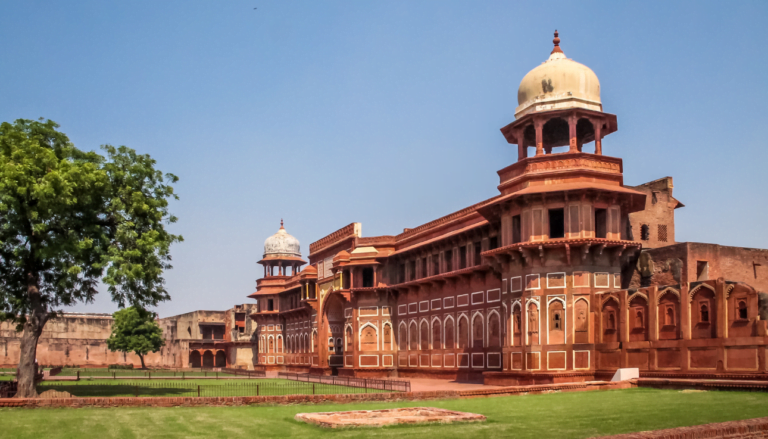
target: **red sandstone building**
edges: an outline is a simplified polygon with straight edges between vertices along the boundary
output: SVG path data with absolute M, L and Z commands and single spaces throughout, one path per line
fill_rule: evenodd
M 550 58 L 527 74 L 519 86 L 516 120 L 500 130 L 509 143 L 517 146 L 519 160 L 499 171 L 498 196 L 394 236 L 362 237 L 360 223 L 351 224 L 309 245 L 309 264 L 304 270 L 298 242 L 282 228 L 265 243 L 264 278 L 257 280 L 257 311 L 250 316 L 257 323 L 255 368 L 360 376 L 423 376 L 447 378 L 483 378 L 488 384 L 575 381 L 613 374 L 618 367 L 638 367 L 643 375 L 765 374 L 766 370 L 766 316 L 759 311 L 768 304 L 758 291 L 768 287 L 768 251 L 675 241 L 674 210 L 684 205 L 674 198 L 671 177 L 634 187 L 623 184 L 623 160 L 603 154 L 603 138 L 617 130 L 617 116 L 602 111 L 598 78 L 588 67 L 566 58 L 556 36 Z

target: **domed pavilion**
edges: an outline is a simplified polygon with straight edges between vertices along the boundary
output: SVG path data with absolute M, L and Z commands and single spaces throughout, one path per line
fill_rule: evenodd
M 279 231 L 265 240 L 263 257 L 258 263 L 264 266 L 264 277 L 281 276 L 289 276 L 289 267 L 291 276 L 299 272 L 301 266 L 307 263 L 301 257 L 300 246 L 299 241 L 285 230 L 282 218 Z

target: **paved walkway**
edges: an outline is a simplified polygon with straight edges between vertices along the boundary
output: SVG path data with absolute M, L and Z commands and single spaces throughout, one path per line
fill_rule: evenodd
M 411 390 L 415 392 L 428 391 L 451 390 L 461 391 L 466 390 L 475 390 L 500 388 L 500 386 L 485 385 L 480 383 L 466 383 L 449 380 L 416 378 L 407 379 L 411 382 Z

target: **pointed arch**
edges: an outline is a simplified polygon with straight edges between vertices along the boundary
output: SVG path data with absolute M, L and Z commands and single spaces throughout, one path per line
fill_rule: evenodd
M 389 351 L 393 350 L 392 345 L 393 347 L 393 330 L 392 325 L 390 321 L 385 321 L 382 326 L 381 343 L 381 349 L 385 351 Z
M 638 291 L 628 297 L 627 300 L 626 305 L 629 309 L 631 301 L 639 297 L 643 299 L 648 303 L 649 300 L 647 295 L 641 292 Z
M 410 322 L 408 329 L 409 334 L 409 344 L 408 349 L 412 351 L 417 351 L 419 347 L 418 340 L 419 342 L 418 324 L 415 319 Z
M 451 314 L 445 317 L 443 324 L 443 331 L 444 335 L 443 339 L 444 349 L 456 349 L 456 340 L 455 319 Z
M 676 296 L 680 301 L 681 297 L 680 291 L 671 287 L 668 287 L 658 293 L 657 298 L 657 306 L 660 302 L 660 301 L 664 295 L 668 294 L 672 294 Z
M 590 305 L 589 300 L 585 297 L 580 297 L 573 302 L 573 339 L 575 343 L 590 343 L 590 338 L 589 332 L 590 326 Z
M 486 346 L 496 348 L 501 347 L 502 343 L 501 324 L 501 315 L 497 310 L 493 309 L 488 312 L 486 329 L 487 333 L 486 338 Z
M 700 289 L 704 288 L 710 290 L 713 294 L 717 294 L 715 288 L 706 283 L 702 283 L 690 290 L 688 296 L 689 303 L 692 302 L 694 294 L 696 294 Z
M 422 318 L 419 323 L 419 350 L 429 350 L 429 346 L 430 332 L 429 330 L 430 326 L 428 321 L 426 318 Z
M 527 321 L 526 328 L 526 344 L 531 345 L 536 345 L 540 344 L 540 336 L 539 338 L 541 324 L 539 316 L 541 310 L 539 300 L 531 296 L 526 302 Z
M 457 333 L 458 349 L 465 349 L 470 347 L 470 340 L 469 317 L 463 312 L 457 319 Z
M 439 349 L 443 349 L 442 332 L 442 326 L 440 318 L 437 316 L 433 316 L 431 323 L 431 348 L 439 350 Z
M 612 300 L 616 302 L 616 306 L 619 306 L 620 302 L 619 301 L 615 296 L 611 295 L 607 295 L 607 296 L 603 298 L 601 302 L 601 306 L 605 306 L 606 303 Z
M 472 331 L 471 346 L 473 348 L 485 348 L 485 318 L 481 312 L 477 311 L 472 315 L 472 322 L 471 327 Z
M 548 319 L 547 326 L 547 344 L 562 344 L 567 343 L 566 336 L 566 303 L 563 297 L 553 297 L 547 301 L 547 315 Z
M 360 326 L 358 333 L 358 338 L 359 342 L 360 350 L 379 350 L 379 331 L 378 327 L 371 322 L 367 322 Z M 364 330 L 371 327 L 373 332 Z
M 345 341 L 344 343 L 345 351 L 352 352 L 353 350 L 353 343 L 354 341 L 352 325 L 347 322 L 344 329 L 344 335 Z
M 406 351 L 408 343 L 407 326 L 409 326 L 402 320 L 398 326 L 398 351 Z

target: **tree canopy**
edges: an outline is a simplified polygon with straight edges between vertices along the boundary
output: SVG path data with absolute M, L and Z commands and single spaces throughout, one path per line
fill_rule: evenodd
M 113 314 L 114 320 L 111 334 L 107 341 L 107 345 L 110 350 L 136 354 L 140 357 L 142 368 L 145 368 L 144 356 L 150 352 L 156 352 L 165 344 L 162 335 L 162 330 L 155 320 L 156 314 L 139 307 L 133 306 L 118 311 Z
M 99 279 L 104 282 L 113 299 L 121 308 L 130 305 L 145 308 L 169 299 L 162 273 L 171 267 L 170 245 L 183 239 L 166 231 L 165 225 L 177 221 L 168 211 L 169 199 L 178 199 L 171 185 L 178 177 L 155 170 L 155 160 L 126 147 L 101 146 L 104 154 L 82 151 L 75 147 L 54 121 L 21 120 L 0 124 L 0 319 L 15 321 L 23 331 L 19 372 L 20 394 L 36 393 L 27 380 L 27 368 L 32 375 L 36 344 L 45 322 L 61 307 L 94 300 Z

